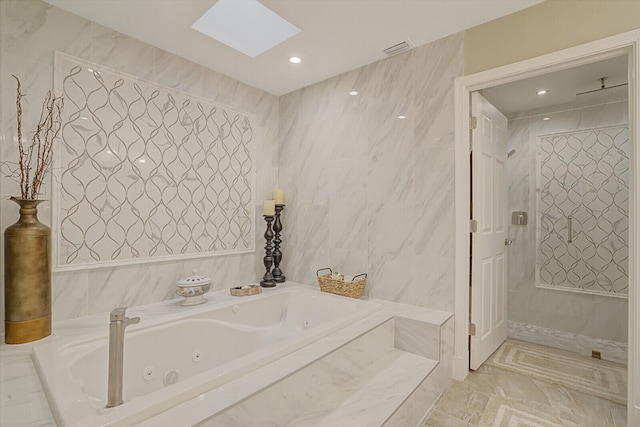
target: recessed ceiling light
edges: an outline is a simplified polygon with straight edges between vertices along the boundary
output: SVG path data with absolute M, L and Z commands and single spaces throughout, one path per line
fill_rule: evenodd
M 190 27 L 248 56 L 253 58 L 283 42 L 301 31 L 301 30 L 278 15 L 256 0 L 219 0 Z
M 301 59 L 298 57 L 294 57 L 296 56 L 289 58 L 289 61 L 292 63 L 297 64 L 301 62 Z
M 541 120 L 545 121 L 549 121 L 551 119 L 549 117 L 545 117 Z
M 398 118 L 399 119 L 401 120 L 406 119 L 406 116 L 404 115 L 399 115 Z
M 354 90 L 355 91 L 351 91 L 350 90 L 349 95 L 354 96 L 358 95 L 358 92 Z
M 544 89 L 537 91 L 537 95 L 544 95 L 548 93 L 548 90 Z

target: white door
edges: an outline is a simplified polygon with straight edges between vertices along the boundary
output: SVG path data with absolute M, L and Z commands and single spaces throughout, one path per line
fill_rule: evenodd
M 475 370 L 491 355 L 506 338 L 506 284 L 507 262 L 506 252 L 507 236 L 507 175 L 506 171 L 507 149 L 507 118 L 478 93 L 474 92 L 472 96 L 472 116 L 476 118 L 476 125 L 472 132 L 472 217 L 477 223 L 476 231 L 472 233 L 471 292 L 470 318 L 475 327 L 475 335 L 471 335 L 470 348 L 470 368 Z

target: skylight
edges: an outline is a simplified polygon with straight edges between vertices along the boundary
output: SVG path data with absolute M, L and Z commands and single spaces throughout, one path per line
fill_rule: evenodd
M 190 27 L 248 56 L 254 58 L 302 31 L 266 7 L 256 0 L 219 0 Z

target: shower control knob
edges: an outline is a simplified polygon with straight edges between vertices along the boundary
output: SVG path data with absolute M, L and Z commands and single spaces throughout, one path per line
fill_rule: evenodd
M 506 245 L 504 246 L 508 246 L 512 245 L 513 241 L 509 239 L 505 239 L 504 244 Z

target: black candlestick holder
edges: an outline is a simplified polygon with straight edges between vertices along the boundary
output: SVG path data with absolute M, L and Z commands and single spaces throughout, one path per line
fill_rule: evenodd
M 272 240 L 274 236 L 271 224 L 274 220 L 274 215 L 263 215 L 267 224 L 267 227 L 264 236 L 266 240 L 265 251 L 265 256 L 263 260 L 266 271 L 260 284 L 263 287 L 275 287 L 276 283 L 273 276 L 271 272 L 271 268 L 273 264 L 274 260 L 272 250 Z
M 281 213 L 285 206 L 284 204 L 276 204 L 275 207 L 276 214 L 273 229 L 275 233 L 274 246 L 273 255 L 274 263 L 274 267 L 272 273 L 275 282 L 279 283 L 283 283 L 286 279 L 282 271 L 279 266 L 282 259 L 282 253 L 280 249 L 280 244 L 283 242 L 280 238 L 283 227 L 280 219 Z

